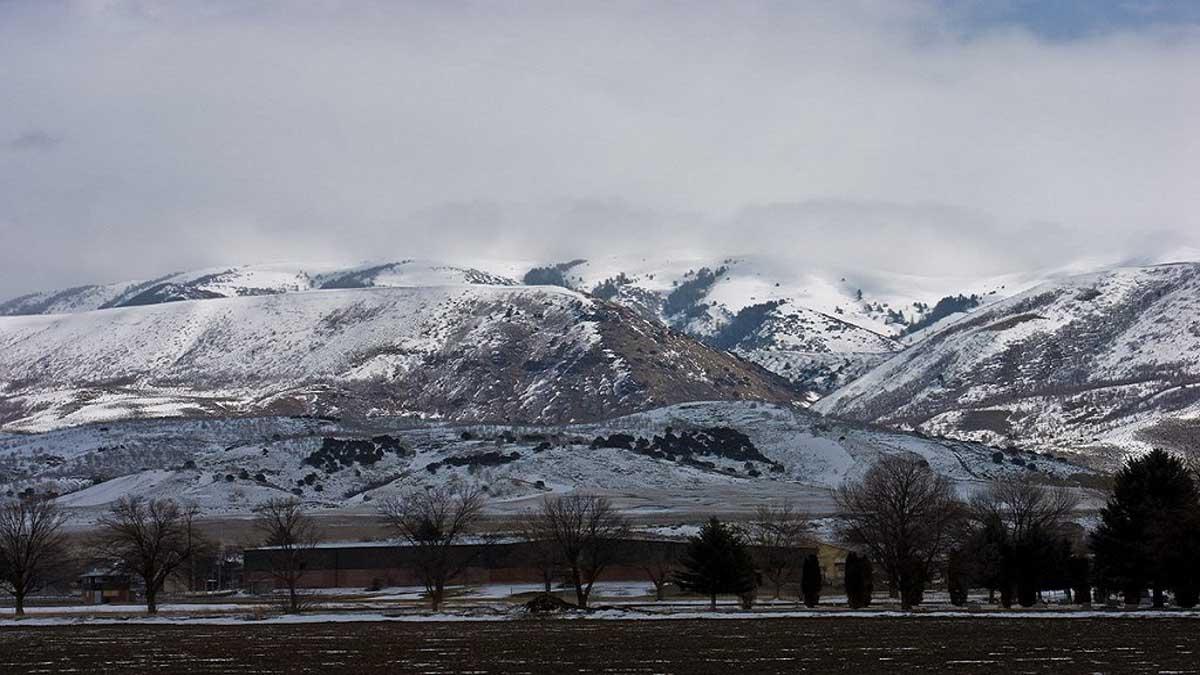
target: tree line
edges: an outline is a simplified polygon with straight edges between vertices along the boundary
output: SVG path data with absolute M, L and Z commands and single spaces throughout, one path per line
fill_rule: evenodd
M 1066 488 L 1037 483 L 1028 475 L 994 481 L 965 500 L 958 497 L 949 480 L 935 473 L 920 457 L 898 455 L 882 457 L 861 479 L 837 490 L 841 538 L 878 565 L 891 591 L 906 609 L 921 603 L 926 589 L 937 579 L 943 582 L 953 604 L 964 605 L 970 588 L 983 588 L 1004 607 L 1034 605 L 1044 591 L 1061 591 L 1070 600 L 1082 604 L 1105 603 L 1118 594 L 1126 604 L 1135 605 L 1148 593 L 1155 608 L 1165 607 L 1168 592 L 1178 607 L 1195 607 L 1200 586 L 1200 497 L 1196 471 L 1182 459 L 1159 449 L 1129 460 L 1115 476 L 1096 528 L 1088 532 L 1078 524 L 1079 500 Z
M 877 577 L 906 610 L 920 603 L 931 586 L 945 587 L 953 604 L 966 604 L 969 589 L 983 589 L 1004 607 L 1034 605 L 1044 591 L 1062 591 L 1077 603 L 1106 602 L 1115 595 L 1134 605 L 1148 593 L 1154 605 L 1196 606 L 1200 592 L 1200 491 L 1195 470 L 1176 456 L 1157 450 L 1131 460 L 1116 474 L 1096 529 L 1086 533 L 1077 523 L 1079 501 L 1070 491 L 1021 477 L 994 481 L 965 499 L 921 458 L 908 455 L 884 455 L 859 479 L 836 490 L 838 536 L 849 548 L 842 575 L 848 605 L 861 608 L 870 604 Z M 605 496 L 575 494 L 548 497 L 522 517 L 515 533 L 527 543 L 547 593 L 559 577 L 573 591 L 576 606 L 587 608 L 595 584 L 616 564 L 633 562 L 641 569 L 661 600 L 668 584 L 707 597 L 715 609 L 718 596 L 734 596 L 747 608 L 761 591 L 779 598 L 787 591 L 810 607 L 819 603 L 825 580 L 814 547 L 811 519 L 788 502 L 760 507 L 746 523 L 727 523 L 713 516 L 683 548 L 648 547 L 630 560 L 631 523 Z M 214 545 L 195 528 L 197 510 L 172 500 L 127 496 L 111 505 L 86 543 L 87 557 L 141 580 L 148 613 L 156 613 L 158 597 L 169 580 L 188 575 L 188 566 Z M 473 538 L 489 539 L 479 528 L 486 500 L 483 490 L 438 487 L 408 491 L 381 504 L 378 514 L 394 540 L 406 544 L 432 609 L 441 608 L 450 586 L 475 559 L 458 545 Z M 72 554 L 63 528 L 67 518 L 53 501 L 25 498 L 0 503 L 0 589 L 13 596 L 20 617 L 27 598 L 60 578 Z M 316 521 L 295 498 L 266 501 L 255 510 L 254 528 L 260 545 L 273 548 L 269 573 L 284 594 L 287 611 L 302 611 L 306 598 L 302 590 L 309 552 L 324 540 Z

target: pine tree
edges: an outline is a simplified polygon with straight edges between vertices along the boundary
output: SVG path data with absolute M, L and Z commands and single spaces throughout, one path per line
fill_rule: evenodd
M 865 584 L 863 558 L 853 551 L 847 555 L 844 565 L 844 584 L 848 603 L 851 608 L 860 608 L 866 606 L 865 597 Z
M 681 564 L 682 570 L 675 575 L 675 582 L 683 589 L 710 597 L 711 608 L 715 610 L 717 596 L 723 594 L 745 595 L 754 589 L 754 567 L 749 553 L 739 534 L 713 516 L 696 536 L 689 539 L 687 550 Z
M 1127 604 L 1136 604 L 1147 587 L 1153 591 L 1154 605 L 1160 608 L 1164 603 L 1164 590 L 1174 589 L 1178 600 L 1190 601 L 1196 590 L 1196 567 L 1200 560 L 1196 526 L 1200 519 L 1200 494 L 1183 462 L 1162 450 L 1156 450 L 1130 461 L 1115 477 L 1112 495 L 1101 512 L 1101 524 L 1092 535 L 1090 543 L 1095 556 L 1095 573 L 1101 586 L 1121 590 Z
M 810 608 L 818 605 L 823 584 L 822 574 L 818 558 L 815 554 L 809 554 L 804 560 L 802 571 L 801 587 L 804 604 Z
M 851 608 L 862 608 L 871 605 L 873 591 L 873 566 L 869 558 L 851 551 L 846 558 L 844 571 L 846 591 L 848 603 Z
M 1069 559 L 1067 564 L 1070 583 L 1075 603 L 1080 604 L 1091 604 L 1092 600 L 1091 587 L 1090 562 L 1086 555 L 1072 555 Z
M 966 566 L 966 560 L 967 554 L 961 549 L 956 549 L 948 555 L 946 575 L 950 603 L 956 606 L 962 606 L 966 604 L 968 597 L 968 576 Z

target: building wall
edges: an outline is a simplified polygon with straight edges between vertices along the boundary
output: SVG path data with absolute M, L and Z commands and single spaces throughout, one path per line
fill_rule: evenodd
M 410 547 L 396 546 L 349 545 L 337 547 L 322 547 L 305 552 L 305 571 L 299 582 L 302 588 L 367 588 L 373 586 L 419 586 L 422 582 L 415 569 L 415 550 Z M 471 561 L 461 578 L 454 580 L 455 584 L 537 584 L 543 582 L 542 567 L 535 563 L 538 559 L 536 547 L 528 542 L 453 546 L 454 554 Z M 630 541 L 622 542 L 614 554 L 616 562 L 604 570 L 603 578 L 607 581 L 649 581 L 640 563 L 663 555 L 682 557 L 686 543 L 670 541 Z M 250 549 L 245 552 L 244 586 L 256 592 L 283 586 L 272 574 L 272 556 L 279 553 L 270 549 Z M 810 548 L 796 551 L 801 556 L 816 552 Z

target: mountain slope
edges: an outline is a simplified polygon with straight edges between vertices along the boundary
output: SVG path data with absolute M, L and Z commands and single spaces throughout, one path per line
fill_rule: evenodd
M 644 319 L 627 309 L 560 288 L 463 285 L 413 288 L 371 288 L 179 302 L 60 315 L 0 318 L 0 429 L 30 431 L 92 421 L 137 417 L 296 414 L 367 416 L 406 414 L 447 419 L 555 423 L 596 419 L 680 401 L 714 399 L 791 400 L 791 390 L 766 371 Z
M 1188 263 L 1116 270 L 1052 282 L 984 308 L 945 327 L 817 404 L 818 409 L 833 415 L 982 440 L 1011 442 L 1031 447 L 1071 449 L 1113 458 L 1128 450 L 1169 443 L 1200 416 L 1200 264 Z
M 158 304 L 177 301 L 291 293 L 322 289 L 341 289 L 383 286 L 418 286 L 463 284 L 516 285 L 513 279 L 475 269 L 415 260 L 345 267 L 327 264 L 306 265 L 294 264 L 272 264 L 214 268 L 178 273 L 154 279 L 102 285 L 91 285 L 27 295 L 0 303 L 0 316 L 71 313 L 113 308 Z
M 804 270 L 762 257 L 731 257 L 716 259 L 658 259 L 616 257 L 593 260 L 577 260 L 533 269 L 525 278 L 526 283 L 554 283 L 617 302 L 720 348 L 729 349 L 791 381 L 797 388 L 811 392 L 814 398 L 857 376 L 900 347 L 894 338 L 911 318 L 884 301 L 868 297 L 851 281 L 828 270 Z M 921 303 L 914 303 L 908 310 L 913 317 L 920 313 Z
M 732 351 L 788 380 L 811 401 L 851 381 L 899 350 L 901 340 L 910 344 L 983 302 L 993 301 L 1029 284 L 1037 275 L 1015 275 L 977 279 L 944 278 L 832 269 L 789 261 L 786 256 L 692 257 L 648 257 L 616 256 L 545 264 L 490 260 L 458 265 L 416 260 L 370 263 L 357 266 L 280 264 L 207 269 L 147 281 L 84 287 L 23 297 L 0 305 L 0 315 L 58 313 L 189 300 L 304 292 L 326 289 L 452 285 L 515 285 L 517 276 L 527 285 L 564 287 L 625 306 L 646 318 L 664 323 L 710 345 Z M 919 335 L 907 335 L 911 330 L 927 326 Z
M 802 410 L 754 402 L 706 402 L 675 405 L 596 423 L 554 426 L 460 425 L 389 418 L 331 420 L 291 417 L 226 418 L 217 420 L 138 420 L 76 427 L 39 434 L 0 437 L 0 494 L 61 494 L 60 503 L 86 517 L 125 493 L 175 497 L 201 507 L 207 515 L 247 513 L 265 499 L 295 495 L 311 506 L 374 514 L 374 504 L 398 491 L 438 484 L 477 485 L 486 489 L 492 510 L 519 514 L 545 495 L 582 489 L 609 495 L 624 508 L 660 515 L 748 512 L 758 505 L 790 497 L 815 514 L 831 509 L 830 488 L 858 477 L 882 454 L 913 453 L 926 459 L 932 468 L 963 486 L 1016 472 L 1071 485 L 1091 483 L 1091 472 L 1055 457 L 999 453 L 983 445 L 925 438 L 825 420 Z

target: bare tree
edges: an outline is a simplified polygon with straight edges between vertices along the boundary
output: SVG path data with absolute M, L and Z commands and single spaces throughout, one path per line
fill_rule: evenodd
M 663 601 L 666 584 L 672 580 L 679 568 L 682 555 L 682 547 L 666 541 L 647 541 L 638 546 L 638 567 L 644 572 L 655 588 L 655 601 Z
M 456 491 L 446 486 L 424 490 L 417 490 L 389 499 L 380 506 L 380 513 L 389 529 L 400 539 L 412 547 L 417 571 L 426 589 L 433 611 L 439 609 L 444 599 L 447 584 L 465 571 L 473 557 L 456 549 L 456 544 L 470 531 L 480 518 L 485 504 L 485 494 L 479 489 Z
M 0 589 L 14 596 L 16 616 L 23 616 L 25 599 L 29 594 L 41 590 L 66 563 L 66 541 L 62 529 L 66 517 L 52 500 L 19 499 L 0 505 Z
M 277 583 L 283 585 L 288 591 L 287 610 L 294 613 L 302 610 L 301 596 L 298 590 L 306 572 L 309 554 L 320 543 L 322 535 L 314 519 L 307 514 L 299 500 L 292 498 L 271 499 L 255 508 L 254 528 L 262 539 L 262 545 L 272 549 L 268 555 L 269 573 Z
M 923 458 L 907 455 L 885 455 L 871 468 L 860 482 L 846 484 L 836 491 L 835 496 L 839 508 L 840 534 L 847 542 L 860 547 L 882 566 L 900 597 L 902 608 L 907 609 L 920 602 L 933 565 L 946 553 L 953 541 L 964 510 L 948 480 L 932 471 Z
M 990 584 L 1000 583 L 1002 603 L 1010 606 L 1014 589 L 1022 605 L 1032 605 L 1040 585 L 1039 579 L 1047 570 L 1038 569 L 1049 566 L 1056 551 L 1055 547 L 1068 537 L 1072 517 L 1079 503 L 1079 499 L 1066 488 L 1049 486 L 1033 482 L 1028 475 L 995 481 L 971 497 L 967 512 L 971 530 L 968 549 L 975 559 L 975 567 L 987 570 L 986 579 Z
M 801 547 L 807 540 L 811 528 L 808 516 L 795 508 L 791 501 L 785 501 L 777 506 L 759 506 L 754 517 L 744 528 L 748 542 L 751 546 L 758 569 L 774 587 L 774 599 L 780 598 L 784 584 L 796 577 L 802 563 Z
M 1010 540 L 1019 542 L 1039 533 L 1062 535 L 1068 526 L 1080 500 L 1065 487 L 1053 487 L 1032 482 L 1029 477 L 1023 477 L 994 481 L 983 490 L 975 494 L 969 501 L 969 512 L 972 522 L 981 523 L 991 520 L 1002 523 Z
M 196 511 L 193 507 L 182 507 L 172 499 L 149 499 L 139 496 L 126 496 L 117 501 L 98 522 L 99 530 L 97 543 L 100 553 L 128 572 L 141 578 L 145 586 L 145 596 L 148 613 L 157 614 L 157 597 L 168 579 L 184 571 L 183 566 L 203 543 L 203 539 L 192 530 Z
M 570 576 L 579 607 L 586 608 L 592 588 L 605 569 L 613 563 L 622 541 L 628 538 L 629 528 L 628 521 L 619 514 L 607 498 L 587 495 L 572 495 L 559 497 L 547 497 L 532 518 L 539 539 L 553 542 Z

